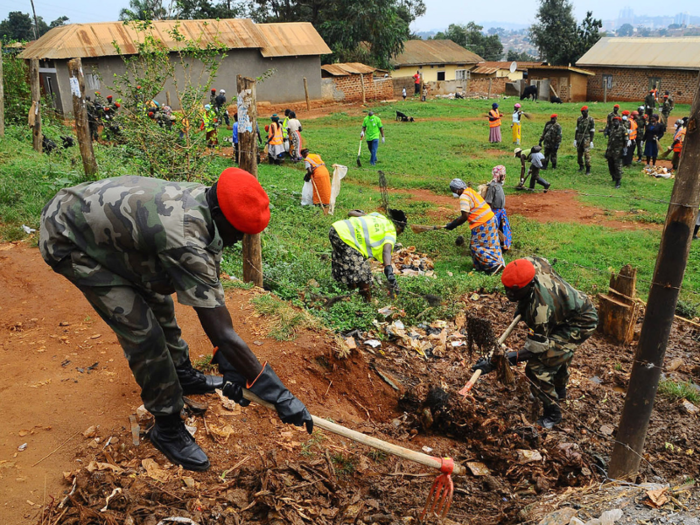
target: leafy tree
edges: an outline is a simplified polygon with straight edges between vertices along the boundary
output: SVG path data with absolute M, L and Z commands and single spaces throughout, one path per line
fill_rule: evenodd
M 235 18 L 247 15 L 247 10 L 245 6 L 238 2 L 232 2 L 228 0 L 221 1 L 217 4 L 208 0 L 176 0 L 175 5 L 176 19 L 210 19 Z
M 532 56 L 525 52 L 518 52 L 514 50 L 510 49 L 506 55 L 506 61 L 510 61 L 510 62 L 514 61 L 535 62 L 539 60 L 536 57 Z
M 488 61 L 496 61 L 500 60 L 503 54 L 503 46 L 498 35 L 494 34 L 489 36 L 485 35 L 482 31 L 484 27 L 470 21 L 467 25 L 455 24 L 451 24 L 445 32 L 439 32 L 432 38 L 436 40 L 443 39 L 448 39 L 469 50 L 475 53 Z
M 31 89 L 28 81 L 29 77 L 29 70 L 28 66 L 24 60 L 17 58 L 16 54 L 5 54 L 3 57 L 3 82 L 5 102 L 5 120 L 6 124 L 26 124 L 31 105 Z
M 30 15 L 17 11 L 9 12 L 8 18 L 0 22 L 0 38 L 6 41 L 28 41 L 34 39 L 33 25 L 33 21 Z
M 573 15 L 573 8 L 569 0 L 540 0 L 540 6 L 536 17 L 538 21 L 530 27 L 530 35 L 531 39 L 543 58 L 553 65 L 565 65 L 574 64 L 600 37 L 599 30 L 602 26 L 602 21 L 592 18 L 592 12 L 588 12 L 581 25 L 577 25 L 576 21 Z
M 631 24 L 627 23 L 624 23 L 617 31 L 617 36 L 623 37 L 626 36 L 632 36 L 634 32 L 634 28 Z
M 146 21 L 149 20 L 159 20 L 167 17 L 167 12 L 164 7 L 163 9 L 162 0 L 130 0 L 130 9 L 124 8 L 120 10 L 119 20 L 125 21 L 134 20 Z

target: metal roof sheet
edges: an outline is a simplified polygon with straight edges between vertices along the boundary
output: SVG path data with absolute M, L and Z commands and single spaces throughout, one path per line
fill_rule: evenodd
M 557 70 L 561 71 L 564 70 L 569 71 L 588 76 L 594 76 L 595 73 L 578 68 L 569 66 L 561 66 L 539 65 L 528 67 L 528 71 L 531 70 Z
M 471 74 L 475 74 L 490 75 L 495 73 L 501 69 L 505 69 L 504 68 L 496 67 L 488 67 L 481 65 L 480 65 L 470 71 Z
M 329 64 L 321 66 L 321 69 L 333 76 L 348 76 L 354 74 L 362 74 L 373 73 L 376 69 L 361 63 L 354 62 L 356 63 L 345 63 Z
M 257 25 L 250 19 L 222 19 L 220 20 L 169 20 L 152 22 L 152 33 L 173 51 L 182 45 L 171 34 L 175 26 L 189 40 L 201 41 L 202 46 L 209 44 L 220 44 L 229 49 L 260 49 L 264 57 L 271 57 L 331 53 L 311 24 L 265 24 Z M 104 22 L 89 24 L 72 24 L 52 29 L 39 39 L 29 44 L 25 50 L 20 54 L 20 58 L 63 59 L 108 56 L 114 56 L 119 54 L 113 44 L 115 42 L 123 54 L 136 54 L 137 44 L 142 36 L 129 25 L 122 22 Z M 261 26 L 305 26 L 288 28 L 282 27 L 264 28 Z
M 479 67 L 486 67 L 502 69 L 509 70 L 512 63 L 512 61 L 485 61 L 478 64 Z M 525 70 L 529 67 L 539 66 L 540 62 L 526 62 L 516 61 L 518 71 Z
M 396 67 L 407 66 L 453 64 L 476 64 L 484 61 L 481 57 L 450 40 L 409 40 L 404 42 L 404 51 L 395 56 L 392 60 L 392 64 Z
M 610 66 L 632 68 L 688 69 L 695 70 L 700 69 L 700 37 L 639 38 L 631 37 L 603 37 L 594 46 L 577 61 L 576 66 Z
M 257 24 L 257 28 L 261 31 L 267 43 L 261 50 L 263 57 L 302 56 L 328 54 L 333 53 L 310 22 L 296 22 L 294 23 L 279 23 Z

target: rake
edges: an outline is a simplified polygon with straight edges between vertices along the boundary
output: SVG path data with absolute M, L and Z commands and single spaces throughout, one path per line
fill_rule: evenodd
M 461 465 L 456 463 L 450 458 L 442 458 L 434 457 L 395 445 L 361 433 L 312 415 L 313 425 L 338 435 L 393 455 L 418 463 L 422 465 L 440 470 L 441 474 L 437 476 L 430 490 L 425 507 L 421 516 L 421 520 L 429 513 L 434 513 L 442 519 L 447 515 L 453 499 L 454 487 L 451 475 L 466 475 L 466 469 Z M 274 405 L 263 400 L 248 390 L 243 389 L 243 398 L 269 409 L 275 410 Z

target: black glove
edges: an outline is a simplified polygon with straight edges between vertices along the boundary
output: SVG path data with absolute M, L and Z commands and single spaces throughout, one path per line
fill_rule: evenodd
M 221 351 L 217 351 L 212 358 L 212 362 L 218 365 L 219 372 L 223 375 L 224 385 L 222 389 L 223 394 L 243 407 L 248 406 L 251 402 L 243 398 L 242 390 L 246 385 L 246 378 L 236 370 L 237 369 L 226 360 Z
M 488 357 L 482 357 L 477 360 L 476 364 L 471 367 L 471 371 L 474 372 L 478 370 L 482 370 L 482 375 L 485 375 L 491 372 L 495 369 L 494 365 Z
M 457 219 L 447 224 L 445 227 L 446 230 L 452 230 L 456 228 L 459 225 L 458 220 L 460 219 Z
M 384 273 L 388 281 L 392 288 L 396 288 L 398 287 L 396 278 L 393 272 L 393 267 L 390 265 L 384 267 Z
M 309 412 L 303 403 L 296 398 L 284 385 L 272 369 L 269 364 L 266 363 L 262 371 L 253 384 L 247 388 L 263 400 L 274 404 L 278 414 L 282 422 L 288 424 L 293 424 L 296 426 L 302 426 L 306 425 L 307 432 L 311 434 L 313 430 L 313 420 Z
M 524 362 L 529 360 L 534 354 L 527 350 L 524 349 L 519 351 L 513 351 L 506 353 L 506 357 L 511 365 L 514 366 L 520 362 Z
M 311 179 L 311 174 L 307 173 L 304 177 L 304 181 L 307 182 L 309 182 Z

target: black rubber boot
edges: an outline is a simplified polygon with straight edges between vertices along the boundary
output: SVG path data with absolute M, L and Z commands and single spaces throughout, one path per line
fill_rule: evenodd
M 619 179 L 615 181 L 615 189 L 619 189 L 621 186 L 621 182 Z
M 588 175 L 592 174 L 591 173 L 591 168 L 590 166 L 586 166 L 586 170 L 585 174 Z
M 566 400 L 567 396 L 567 390 L 565 385 L 564 387 L 558 388 L 557 387 L 556 391 L 559 401 L 563 401 Z
M 561 410 L 558 405 L 553 404 L 548 407 L 545 407 L 544 414 L 539 420 L 538 418 L 537 424 L 548 430 L 552 429 L 556 425 L 562 421 L 562 415 Z
M 205 471 L 210 467 L 210 463 L 205 453 L 197 444 L 186 428 L 178 414 L 167 416 L 155 416 L 155 426 L 150 430 L 148 437 L 156 448 L 165 455 L 168 460 L 177 465 L 182 465 L 184 469 L 195 471 Z
M 700 229 L 700 225 L 696 225 L 694 229 L 693 238 L 695 240 L 699 239 L 698 238 L 698 233 Z
M 175 368 L 183 391 L 183 395 L 191 395 L 211 393 L 218 389 L 222 389 L 224 381 L 222 377 L 206 375 L 193 367 L 189 359 L 183 364 Z
M 242 397 L 242 389 L 246 387 L 247 381 L 245 377 L 237 371 L 237 370 L 223 355 L 221 351 L 217 351 L 212 359 L 212 363 L 217 364 L 219 371 L 222 375 L 224 384 L 222 390 L 225 395 L 239 404 L 244 407 L 251 403 Z

